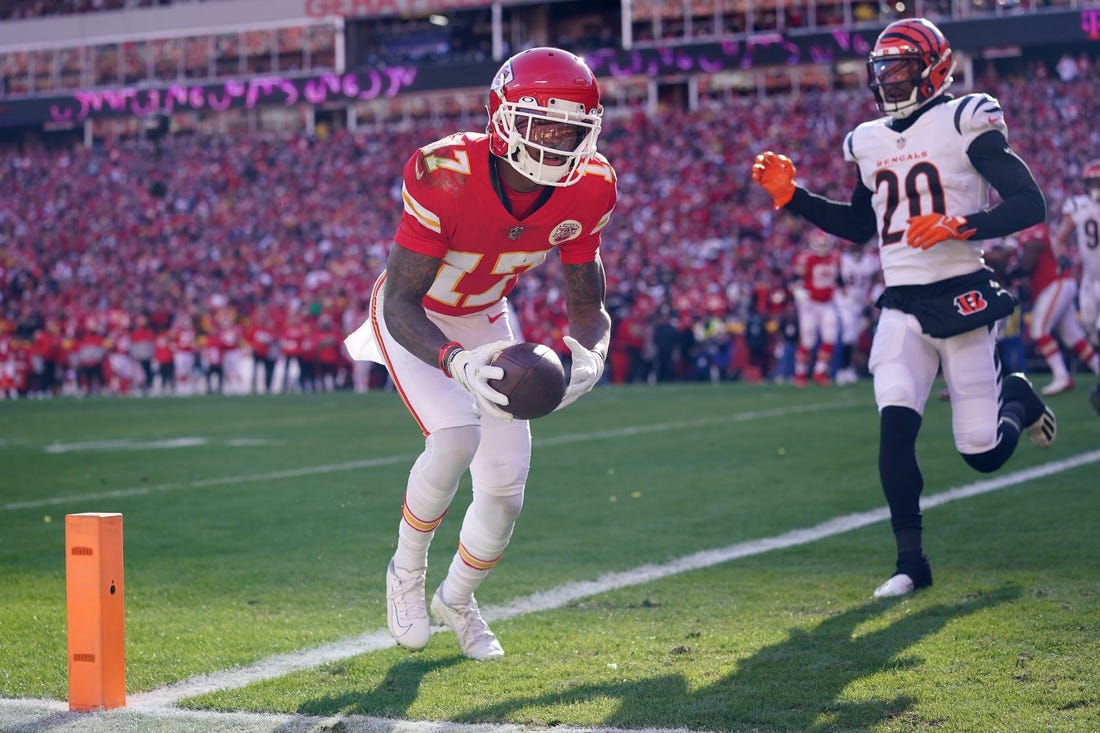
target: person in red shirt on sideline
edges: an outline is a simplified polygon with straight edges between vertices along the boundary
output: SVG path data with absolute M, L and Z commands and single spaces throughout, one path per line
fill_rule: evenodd
M 154 379 L 154 373 L 153 364 L 156 346 L 155 339 L 155 334 L 150 325 L 148 316 L 140 313 L 135 320 L 135 325 L 129 336 L 129 354 L 140 365 L 143 375 L 143 381 L 139 386 L 141 394 L 147 394 L 152 387 Z
M 286 393 L 303 391 L 302 348 L 307 335 L 301 316 L 294 310 L 288 312 L 285 325 L 278 340 L 283 360 L 282 387 L 281 392 Z
M 252 354 L 253 364 L 251 383 L 251 392 L 255 395 L 258 391 L 257 380 L 262 379 L 263 390 L 264 394 L 271 394 L 273 387 L 275 369 L 279 356 L 279 344 L 271 319 L 271 310 L 267 307 L 260 307 L 253 312 L 245 332 L 245 338 Z
M 806 387 L 811 352 L 818 346 L 811 379 L 818 385 L 827 386 L 832 383 L 828 372 L 839 337 L 839 319 L 835 303 L 835 297 L 840 269 L 840 256 L 829 236 L 818 230 L 811 230 L 807 235 L 807 248 L 797 253 L 793 265 L 796 280 L 792 287 L 798 315 L 799 341 L 795 356 L 795 386 Z
M 1039 223 L 1018 234 L 1018 267 L 1011 272 L 1012 276 L 1028 276 L 1032 302 L 1029 335 L 1051 370 L 1052 381 L 1040 390 L 1042 395 L 1049 396 L 1072 390 L 1075 385 L 1062 353 L 1062 344 L 1069 348 L 1095 374 L 1100 374 L 1100 357 L 1089 342 L 1081 325 L 1078 321 L 1076 308 L 1077 286 L 1076 279 L 1068 268 L 1061 267 L 1053 251 L 1050 232 L 1046 223 Z
M 157 368 L 157 378 L 159 383 L 156 388 L 157 394 L 173 394 L 176 388 L 175 375 L 175 364 L 174 349 L 171 332 L 166 330 L 156 334 L 154 338 L 154 353 L 153 357 Z
M 216 331 L 208 333 L 203 333 L 198 339 L 202 368 L 205 375 L 206 385 L 207 394 L 222 394 L 224 390 L 225 375 L 223 367 L 225 345 L 222 341 L 220 332 Z
M 90 322 L 80 335 L 77 342 L 78 382 L 85 395 L 96 395 L 102 393 L 106 385 L 104 370 L 104 361 L 107 356 L 108 343 L 103 325 L 98 322 Z
M 184 394 L 195 394 L 198 388 L 195 379 L 199 363 L 197 355 L 198 343 L 198 335 L 194 327 L 191 315 L 187 313 L 180 313 L 175 320 L 171 332 L 175 368 L 175 385 L 177 392 Z
M 28 354 L 30 362 L 28 389 L 29 396 L 38 398 L 50 396 L 54 393 L 54 386 L 56 378 L 56 355 L 58 336 L 56 332 L 56 322 L 50 321 L 42 328 L 37 329 L 34 333 L 30 344 Z
M 16 341 L 15 335 L 12 330 L 0 323 L 0 399 L 15 399 L 19 397 L 18 385 L 18 372 L 19 348 Z
M 241 351 L 242 339 L 241 329 L 232 310 L 227 308 L 217 310 L 214 320 L 214 333 L 217 337 L 221 345 L 223 393 L 242 394 L 247 392 L 247 388 L 243 360 Z
M 342 358 L 342 332 L 337 328 L 335 320 L 329 314 L 323 314 L 318 318 L 316 333 L 316 372 L 317 390 L 327 392 L 335 391 L 340 384 L 339 371 Z

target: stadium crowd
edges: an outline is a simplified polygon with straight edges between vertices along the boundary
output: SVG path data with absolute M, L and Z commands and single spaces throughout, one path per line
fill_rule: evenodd
M 258 135 L 235 137 L 182 136 L 65 147 L 25 145 L 0 152 L 0 391 L 9 396 L 115 393 L 128 394 L 356 390 L 382 386 L 385 376 L 346 359 L 341 338 L 361 322 L 371 285 L 383 265 L 397 223 L 401 165 L 416 146 L 458 129 L 481 129 L 483 120 L 468 118 L 357 134 L 340 131 L 314 136 Z M 599 146 L 619 171 L 620 202 L 603 247 L 614 327 L 608 378 L 616 382 L 700 379 L 790 379 L 797 338 L 790 266 L 808 230 L 794 217 L 777 213 L 748 180 L 754 152 L 779 145 L 796 157 L 801 177 L 832 198 L 846 199 L 852 183 L 841 166 L 840 141 L 856 121 L 874 116 L 871 95 L 861 90 L 705 101 L 695 113 L 670 108 L 650 116 L 639 111 L 607 117 Z M 979 86 L 1000 98 L 1006 109 L 1011 143 L 1032 166 L 1055 219 L 1066 196 L 1080 191 L 1079 168 L 1100 146 L 1100 99 L 1092 93 L 1100 70 L 1083 61 L 1067 81 L 1039 62 L 1017 78 L 981 78 Z M 564 353 L 559 275 L 553 261 L 522 278 L 511 299 L 529 340 L 550 343 Z M 870 320 L 857 351 L 869 344 Z
M 170 5 L 174 2 L 192 2 L 208 0 L 29 0 L 1 0 L 0 5 L 0 20 L 39 18 L 80 14 L 112 10 L 154 7 Z

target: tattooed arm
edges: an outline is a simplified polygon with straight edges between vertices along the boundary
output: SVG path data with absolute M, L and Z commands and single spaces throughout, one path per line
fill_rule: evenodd
M 565 278 L 564 289 L 570 335 L 587 348 L 598 353 L 606 361 L 610 337 L 611 319 L 605 307 L 606 284 L 605 269 L 598 254 L 593 262 L 575 265 L 567 264 L 563 266 Z
M 434 281 L 441 263 L 440 259 L 417 253 L 395 244 L 391 249 L 387 263 L 383 315 L 388 330 L 401 345 L 429 365 L 438 366 L 439 350 L 449 340 L 436 325 L 428 319 L 422 301 Z

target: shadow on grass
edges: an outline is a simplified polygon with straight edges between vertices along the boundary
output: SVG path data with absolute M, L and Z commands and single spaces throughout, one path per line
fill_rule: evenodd
M 536 718 L 526 711 L 531 708 L 570 708 L 597 700 L 618 699 L 618 707 L 599 724 L 616 728 L 671 728 L 718 731 L 769 730 L 795 730 L 809 732 L 864 730 L 905 714 L 917 702 L 902 689 L 890 698 L 854 703 L 837 700 L 851 683 L 882 672 L 917 666 L 921 660 L 904 656 L 906 650 L 924 638 L 941 630 L 948 621 L 1017 599 L 1019 590 L 1011 587 L 960 602 L 933 606 L 904 616 L 884 628 L 853 636 L 858 626 L 878 617 L 886 606 L 875 601 L 830 617 L 811 630 L 793 629 L 786 640 L 760 649 L 752 656 L 737 663 L 732 672 L 704 688 L 689 691 L 686 680 L 677 673 L 617 684 L 580 685 L 539 696 L 513 698 L 476 708 L 452 722 L 529 724 L 541 726 L 576 725 L 574 721 Z M 434 664 L 405 659 L 394 666 L 372 694 L 357 693 L 316 699 L 301 707 L 300 712 L 309 714 L 342 713 L 402 718 L 417 696 L 422 678 L 430 672 L 465 660 L 458 658 Z
M 409 656 L 396 663 L 370 694 L 360 691 L 350 692 L 336 696 L 329 696 L 309 701 L 299 707 L 298 712 L 307 715 L 354 714 L 401 718 L 417 698 L 423 678 L 433 672 L 449 668 L 467 661 L 460 656 L 434 661 L 425 661 L 415 656 Z

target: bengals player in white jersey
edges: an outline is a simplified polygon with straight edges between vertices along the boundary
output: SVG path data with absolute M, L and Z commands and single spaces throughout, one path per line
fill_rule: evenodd
M 1062 207 L 1063 218 L 1054 236 L 1054 245 L 1056 252 L 1066 254 L 1068 241 L 1072 237 L 1076 242 L 1081 268 L 1081 275 L 1078 290 L 1078 308 L 1082 324 L 1094 348 L 1100 349 L 1100 158 L 1087 162 L 1082 171 L 1082 177 L 1087 194 L 1070 196 Z M 1090 394 L 1090 401 L 1095 410 L 1100 414 L 1100 381 Z
M 1005 236 L 1044 220 L 1046 203 L 1027 165 L 1010 149 L 1000 102 L 987 94 L 947 95 L 954 67 L 950 45 L 935 24 L 921 18 L 896 21 L 882 30 L 867 60 L 869 86 L 884 117 L 861 124 L 844 138 L 843 156 L 856 166 L 857 182 L 849 202 L 830 201 L 795 184 L 795 166 L 788 157 L 769 151 L 755 157 L 752 178 L 770 194 L 777 209 L 784 207 L 831 234 L 859 243 L 877 235 L 885 288 L 877 303 L 881 311 L 869 360 L 880 417 L 879 472 L 897 546 L 895 573 L 874 591 L 875 598 L 898 596 L 932 584 L 931 568 L 923 551 L 920 495 L 924 487 L 915 448 L 923 411 L 938 371 L 942 368 L 950 395 L 955 446 L 967 463 L 980 472 L 994 471 L 1008 461 L 1024 431 L 1039 446 L 1052 444 L 1056 428 L 1054 415 L 1021 373 L 1002 378 L 996 354 L 995 321 L 1015 309 L 1015 299 L 994 280 L 982 261 L 979 240 Z M 990 186 L 999 193 L 1003 202 L 990 208 Z
M 841 331 L 840 351 L 836 380 L 838 384 L 856 384 L 860 378 L 853 366 L 853 356 L 862 335 L 870 325 L 869 311 L 873 301 L 872 290 L 881 277 L 881 269 L 877 249 L 864 243 L 853 243 L 840 254 L 840 285 L 835 296 Z
M 403 213 L 385 269 L 374 287 L 367 321 L 344 341 L 353 358 L 383 362 L 427 442 L 408 479 L 395 553 L 386 572 L 388 626 L 398 644 L 414 651 L 428 645 L 431 624 L 424 604 L 428 547 L 468 469 L 474 495 L 462 523 L 457 551 L 431 602 L 431 617 L 455 630 L 463 655 L 475 659 L 503 657 L 502 647 L 479 613 L 473 593 L 502 556 L 522 506 L 531 456 L 529 422 L 513 419 L 502 407 L 508 399 L 487 384 L 504 373 L 487 363 L 496 352 L 519 336 L 506 299 L 521 276 L 553 255 L 562 261 L 571 363 L 569 382 L 559 410 L 593 388 L 604 372 L 611 322 L 605 306 L 606 277 L 600 255 L 601 234 L 617 201 L 616 172 L 596 148 L 602 115 L 598 82 L 583 59 L 557 48 L 526 49 L 507 60 L 492 80 L 488 101 L 487 133 L 461 132 L 423 146 L 410 157 L 403 171 Z

